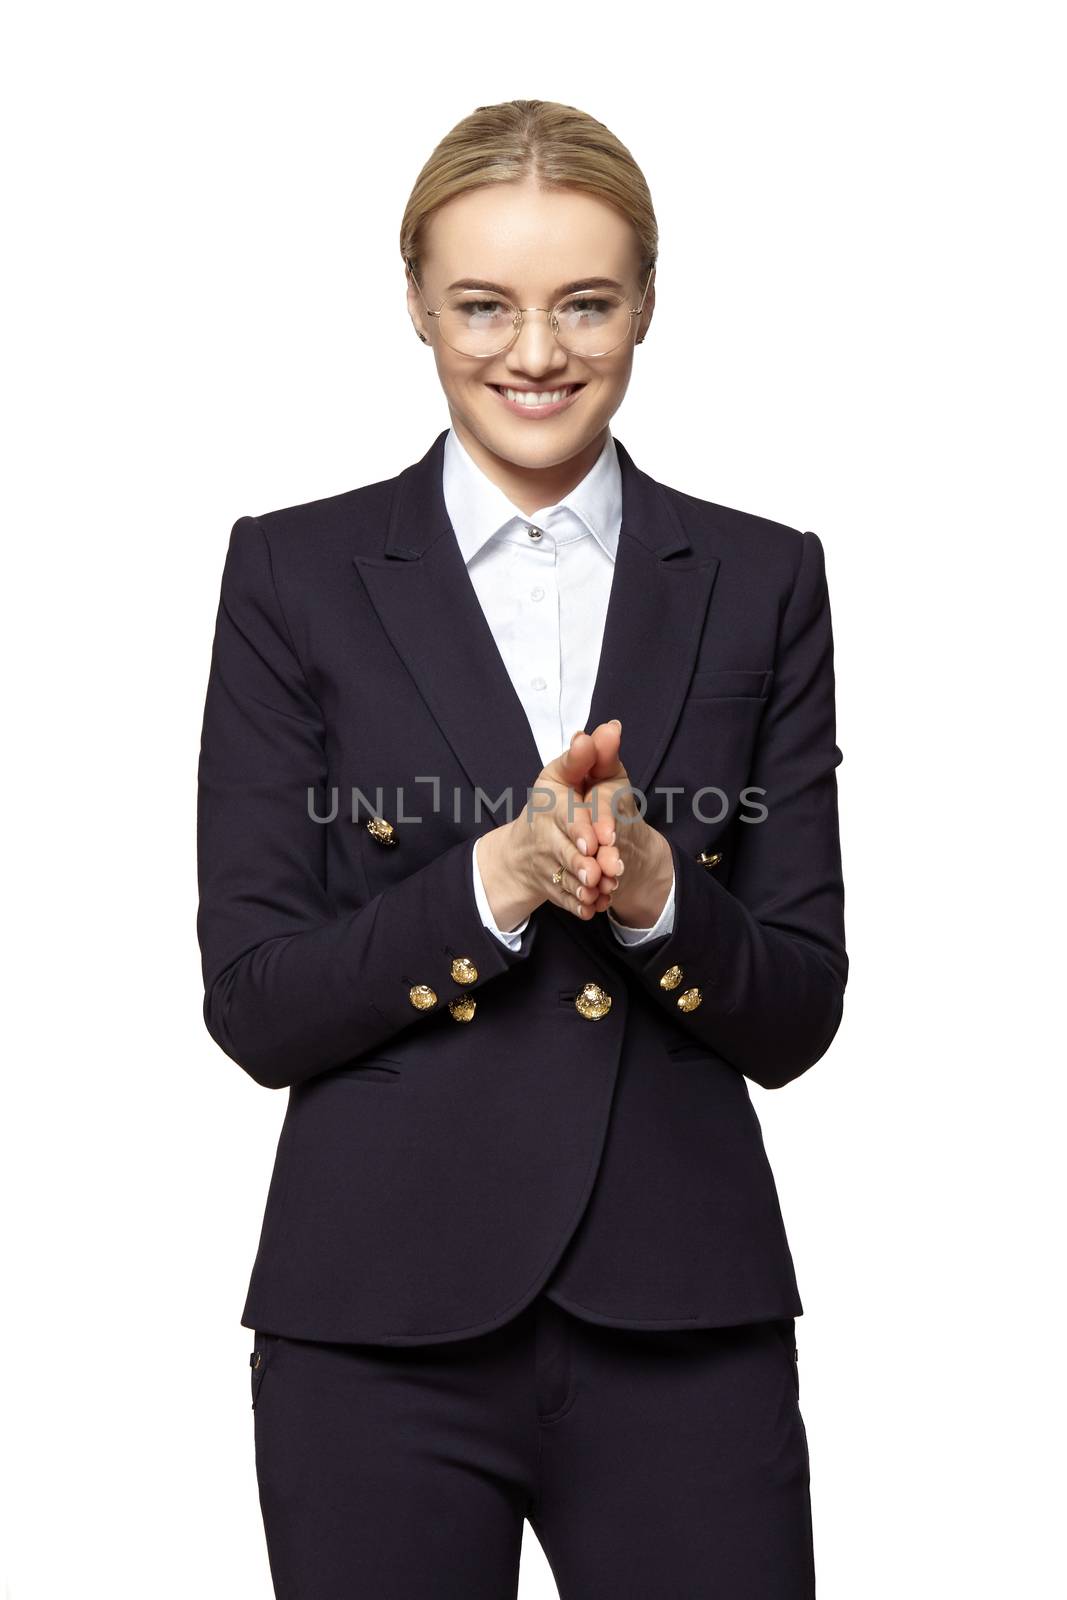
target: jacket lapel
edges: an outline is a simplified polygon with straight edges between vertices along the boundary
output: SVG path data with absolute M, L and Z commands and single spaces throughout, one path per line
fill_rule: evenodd
M 543 766 L 534 736 L 472 584 L 445 507 L 442 478 L 445 431 L 441 432 L 422 459 L 397 475 L 382 555 L 352 557 L 382 624 L 472 785 L 483 791 L 483 814 L 492 825 L 519 814 Z M 586 731 L 617 715 L 623 723 L 621 755 L 632 785 L 645 791 L 655 773 L 685 700 L 719 563 L 716 556 L 697 557 L 669 493 L 636 465 L 616 438 L 622 476 L 622 522 L 599 663 Z M 493 812 L 490 805 L 510 790 L 512 797 Z
M 385 630 L 471 783 L 483 792 L 483 815 L 494 824 L 518 815 L 542 767 L 536 741 L 473 586 L 445 507 L 442 482 L 444 430 L 420 461 L 402 471 L 396 480 L 382 556 L 355 555 L 354 562 Z M 490 807 L 504 794 L 504 800 L 495 813 Z M 510 805 L 504 792 L 511 788 Z
M 618 717 L 622 723 L 621 758 L 632 785 L 643 792 L 650 786 L 682 709 L 698 651 L 719 562 L 716 556 L 697 557 L 670 496 L 657 482 L 636 466 L 619 440 L 615 440 L 622 473 L 622 523 L 600 657 L 586 729 L 590 733 L 599 723 Z

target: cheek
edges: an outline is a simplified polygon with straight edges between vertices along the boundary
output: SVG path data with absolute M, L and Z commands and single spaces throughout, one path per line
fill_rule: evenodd
M 451 419 L 457 421 L 491 453 L 501 453 L 505 435 L 502 431 L 501 419 L 497 412 L 495 398 L 482 382 L 439 368 L 439 374 Z
M 465 389 L 469 389 L 470 379 L 469 373 L 464 373 L 456 366 L 456 359 L 448 349 L 439 344 L 435 349 L 435 357 L 438 377 L 442 387 L 450 400 L 454 398 L 458 399 Z
M 617 410 L 627 392 L 632 370 L 632 359 L 628 357 L 611 367 L 602 364 L 596 375 L 590 377 L 585 397 L 591 408 L 609 416 Z

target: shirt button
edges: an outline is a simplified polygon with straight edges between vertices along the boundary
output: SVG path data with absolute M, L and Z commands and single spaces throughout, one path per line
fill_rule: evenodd
M 546 680 L 540 676 L 536 676 L 530 680 L 531 682 L 531 687 L 538 690 L 546 688 Z
M 536 586 L 531 591 L 531 598 L 536 601 L 538 601 L 544 597 L 545 590 L 540 586 Z
M 543 535 L 540 529 L 532 525 L 527 527 L 528 536 L 533 540 L 540 540 Z

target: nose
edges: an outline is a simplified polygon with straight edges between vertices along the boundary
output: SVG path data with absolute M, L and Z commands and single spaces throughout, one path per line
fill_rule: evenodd
M 557 342 L 551 326 L 551 312 L 537 307 L 525 310 L 519 334 L 508 352 L 509 364 L 534 376 L 542 374 L 554 367 L 566 366 L 568 357 Z

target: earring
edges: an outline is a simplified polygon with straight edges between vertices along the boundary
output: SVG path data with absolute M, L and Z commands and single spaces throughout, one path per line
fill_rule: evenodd
M 426 337 L 421 331 L 416 329 L 416 333 L 421 342 L 425 344 L 429 344 L 429 340 Z

